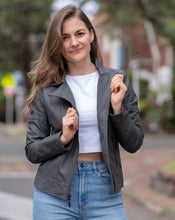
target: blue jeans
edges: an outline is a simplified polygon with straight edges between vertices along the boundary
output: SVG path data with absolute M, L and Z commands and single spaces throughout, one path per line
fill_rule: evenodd
M 71 205 L 69 208 L 69 202 L 55 197 L 40 191 L 35 188 L 34 190 L 33 205 L 33 220 L 59 220 L 63 219 L 66 220 L 70 219 L 85 220 L 97 220 L 95 219 L 104 220 L 127 220 L 126 214 L 124 210 L 122 198 L 121 191 L 115 194 L 112 193 L 110 173 L 107 171 L 105 163 L 102 161 L 93 162 L 81 161 L 77 163 L 77 167 L 72 181 L 70 191 L 71 195 L 70 204 Z

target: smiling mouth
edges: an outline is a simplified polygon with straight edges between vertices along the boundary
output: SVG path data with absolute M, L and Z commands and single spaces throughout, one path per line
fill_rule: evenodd
M 80 52 L 81 50 L 81 48 L 71 51 L 71 53 L 75 54 Z

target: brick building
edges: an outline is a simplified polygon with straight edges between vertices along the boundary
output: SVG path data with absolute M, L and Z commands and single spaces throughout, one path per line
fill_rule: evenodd
M 133 84 L 134 89 L 139 97 L 140 92 L 139 79 L 145 80 L 148 84 L 148 91 L 158 91 L 157 103 L 161 104 L 165 101 L 171 99 L 170 84 L 171 84 L 172 76 L 173 52 L 172 48 L 168 44 L 166 40 L 161 37 L 157 36 L 151 24 L 147 22 L 143 24 L 134 27 L 126 33 L 123 33 L 120 29 L 113 30 L 113 35 L 112 39 L 109 35 L 109 31 L 102 24 L 105 19 L 104 15 L 100 17 L 93 17 L 92 23 L 94 24 L 102 53 L 105 66 L 120 69 L 130 70 L 132 72 Z

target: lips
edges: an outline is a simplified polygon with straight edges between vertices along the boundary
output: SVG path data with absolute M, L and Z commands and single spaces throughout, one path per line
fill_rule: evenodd
M 83 48 L 79 48 L 77 49 L 76 49 L 72 51 L 70 52 L 74 54 L 75 54 L 80 52 L 82 49 Z

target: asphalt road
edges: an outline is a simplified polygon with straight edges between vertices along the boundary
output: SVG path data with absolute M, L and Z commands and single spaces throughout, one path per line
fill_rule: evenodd
M 11 139 L 7 137 L 0 135 L 0 199 L 0 220 L 32 220 L 32 204 L 33 184 L 35 173 L 38 165 L 33 165 L 29 163 L 25 157 L 24 149 L 25 143 L 25 138 L 19 140 Z M 131 200 L 130 198 L 124 197 L 125 210 L 126 210 L 129 220 L 169 220 L 160 216 L 157 216 L 148 209 L 143 208 L 138 204 Z M 160 147 L 160 143 L 157 143 L 155 139 L 151 139 L 146 141 L 151 143 L 155 142 L 154 147 Z

